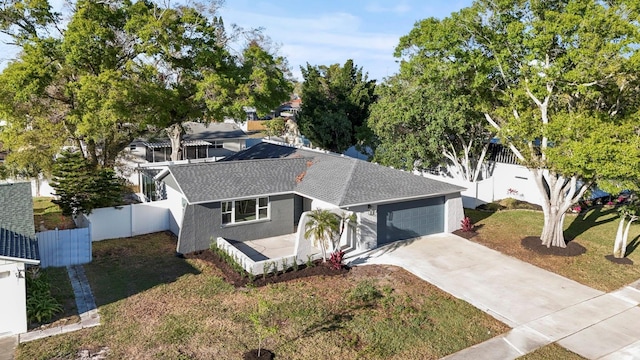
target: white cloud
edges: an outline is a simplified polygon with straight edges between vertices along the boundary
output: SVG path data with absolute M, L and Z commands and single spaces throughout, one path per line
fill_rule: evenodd
M 221 13 L 227 24 L 235 23 L 246 28 L 250 24 L 254 27 L 265 27 L 265 33 L 281 46 L 280 51 L 288 59 L 295 77 L 302 81 L 299 66 L 305 66 L 307 62 L 313 65 L 328 65 L 338 63 L 343 64 L 348 59 L 353 59 L 356 65 L 363 67 L 364 71 L 369 73 L 371 78 L 380 79 L 388 74 L 396 71 L 397 67 L 393 61 L 393 51 L 398 42 L 400 35 L 376 32 L 368 32 L 361 30 L 362 21 L 359 17 L 343 12 L 320 14 L 315 17 L 286 17 L 271 15 L 267 12 L 258 13 L 242 12 L 231 9 L 224 9 Z

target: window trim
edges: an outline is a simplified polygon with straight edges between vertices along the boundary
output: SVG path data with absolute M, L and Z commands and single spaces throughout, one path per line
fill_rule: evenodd
M 230 226 L 246 224 L 258 222 L 269 221 L 271 217 L 271 202 L 269 196 L 263 196 L 259 197 L 253 197 L 243 198 L 221 201 L 220 204 L 220 215 L 221 227 Z M 246 200 L 255 200 L 255 219 L 250 220 L 246 220 L 236 221 L 236 203 Z M 260 211 L 265 209 L 267 210 L 267 214 L 265 218 L 260 218 Z M 260 199 L 266 199 L 268 203 L 264 206 L 260 206 Z M 224 215 L 230 215 L 230 222 L 224 222 Z M 229 202 L 231 206 L 225 211 L 225 204 L 229 204 Z

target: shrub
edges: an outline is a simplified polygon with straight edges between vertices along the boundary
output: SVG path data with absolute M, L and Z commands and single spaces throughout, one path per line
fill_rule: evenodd
M 51 294 L 49 283 L 45 276 L 38 271 L 36 267 L 35 270 L 27 272 L 26 282 L 27 294 L 27 299 L 26 303 L 28 320 L 40 323 L 51 320 L 55 315 L 63 311 L 63 307 L 58 302 Z
M 474 228 L 474 225 L 471 220 L 470 217 L 466 217 L 461 220 L 461 230 L 465 232 L 472 232 Z
M 344 251 L 340 250 L 334 251 L 336 252 L 331 253 L 329 261 L 330 262 L 330 266 L 332 269 L 339 270 L 341 269 L 343 264 L 342 264 L 344 256 Z

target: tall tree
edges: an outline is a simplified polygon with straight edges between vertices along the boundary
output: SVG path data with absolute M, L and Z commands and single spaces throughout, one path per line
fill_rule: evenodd
M 543 199 L 544 225 L 541 236 L 543 245 L 564 247 L 563 226 L 565 213 L 594 182 L 636 174 L 631 159 L 638 158 L 638 101 L 639 47 L 638 7 L 635 1 L 611 1 L 607 2 L 579 0 L 550 1 L 528 0 L 477 0 L 472 6 L 441 20 L 431 18 L 418 22 L 410 34 L 401 38 L 397 53 L 415 66 L 427 69 L 441 65 L 448 70 L 442 82 L 466 74 L 474 74 L 468 83 L 488 123 L 495 128 L 503 144 L 510 147 L 523 164 L 530 168 Z
M 368 80 L 368 75 L 351 60 L 347 60 L 343 67 L 338 64 L 328 66 L 312 66 L 307 64 L 306 68 L 301 68 L 304 81 L 302 85 L 302 96 L 304 100 L 297 118 L 301 132 L 316 146 L 337 152 L 342 152 L 354 145 L 365 146 L 370 145 L 372 139 L 371 132 L 367 125 L 366 120 L 369 115 L 369 107 L 374 102 L 375 80 Z
M 59 15 L 53 13 L 47 1 L 38 0 L 26 2 L 4 2 L 0 8 L 0 30 L 11 36 L 15 44 L 23 48 L 18 58 L 7 66 L 0 76 L 0 112 L 14 128 L 24 125 L 23 130 L 18 136 L 39 137 L 44 143 L 48 134 L 39 127 L 30 126 L 24 122 L 47 121 L 56 126 L 59 131 L 56 135 L 61 139 L 80 148 L 91 162 L 105 166 L 113 166 L 118 152 L 135 138 L 151 118 L 148 101 L 152 97 L 145 97 L 149 87 L 148 73 L 134 63 L 140 54 L 134 51 L 135 36 L 127 31 L 127 24 L 137 16 L 132 11 L 132 4 L 126 1 L 98 2 L 83 0 L 75 2 L 72 15 L 65 29 L 60 29 L 63 21 Z M 53 29 L 59 33 L 49 33 Z M 20 149 L 10 148 L 14 152 Z
M 245 35 L 249 37 L 243 49 L 237 54 L 231 48 L 230 37 L 226 35 L 222 18 L 215 16 L 208 16 L 194 7 L 181 5 L 163 8 L 155 4 L 153 9 L 146 9 L 141 21 L 134 26 L 141 39 L 140 47 L 148 58 L 158 86 L 161 90 L 157 96 L 163 100 L 156 103 L 155 112 L 157 117 L 155 121 L 159 128 L 165 128 L 172 145 L 171 160 L 179 160 L 182 149 L 183 123 L 189 121 L 222 121 L 224 117 L 245 118 L 244 107 L 253 107 L 262 112 L 267 112 L 276 107 L 289 96 L 292 87 L 287 78 L 288 71 L 285 59 L 268 51 L 268 39 L 258 32 L 240 30 L 232 36 Z
M 53 202 L 59 205 L 64 215 L 75 215 L 81 213 L 89 214 L 96 208 L 122 205 L 124 190 L 124 181 L 117 177 L 113 169 L 105 168 L 100 169 L 82 156 L 79 152 L 63 152 L 54 164 L 52 172 L 53 176 L 51 186 L 55 189 L 57 197 Z
M 368 124 L 374 132 L 379 142 L 375 153 L 374 160 L 383 164 L 411 171 L 415 169 L 423 170 L 446 164 L 451 168 L 450 175 L 461 180 L 470 182 L 478 180 L 491 136 L 490 132 L 486 130 L 484 116 L 474 108 L 474 97 L 468 94 L 464 80 L 442 82 L 436 79 L 435 73 L 439 69 L 432 69 L 422 76 L 416 77 L 416 70 L 408 62 L 401 67 L 401 73 L 389 78 L 377 88 L 378 101 L 372 105 Z

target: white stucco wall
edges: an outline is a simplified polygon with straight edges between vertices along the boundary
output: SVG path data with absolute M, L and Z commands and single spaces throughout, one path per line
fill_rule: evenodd
M 167 197 L 166 201 L 167 201 L 170 214 L 169 215 L 169 228 L 172 233 L 179 235 L 180 228 L 182 224 L 184 210 L 183 208 L 184 196 L 178 191 L 169 186 L 166 186 Z
M 462 197 L 458 194 L 450 194 L 445 197 L 445 227 L 444 231 L 448 233 L 452 232 L 461 228 L 461 222 L 464 217 L 464 211 Z
M 20 262 L 6 261 L 0 260 L 0 336 L 5 335 L 23 333 L 27 331 L 26 300 L 26 285 L 24 277 L 16 276 L 21 272 L 24 276 L 25 264 Z

